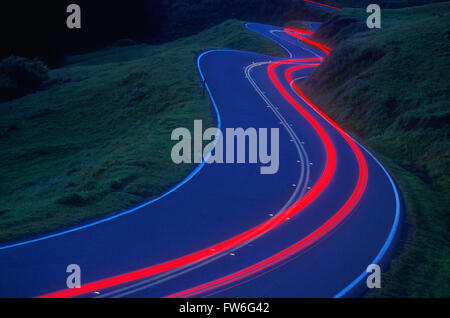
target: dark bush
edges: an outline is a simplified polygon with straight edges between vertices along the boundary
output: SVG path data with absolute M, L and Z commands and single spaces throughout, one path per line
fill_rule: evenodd
M 10 56 L 0 62 L 0 101 L 4 101 L 23 96 L 33 92 L 43 87 L 44 83 L 48 80 L 48 68 L 44 63 L 36 58 L 32 60 L 26 58 L 15 56 Z

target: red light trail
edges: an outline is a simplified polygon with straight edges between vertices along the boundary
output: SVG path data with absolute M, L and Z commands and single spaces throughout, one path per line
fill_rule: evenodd
M 331 8 L 336 10 L 340 10 L 340 8 L 339 8 L 325 4 L 309 0 L 303 0 L 306 2 L 317 5 L 326 7 Z
M 285 31 L 288 34 L 296 38 L 313 45 L 315 46 L 328 55 L 329 53 L 330 55 L 331 50 L 330 48 L 324 45 L 309 39 L 305 37 L 300 35 L 301 34 L 310 35 L 314 33 L 313 31 L 304 30 L 300 30 L 288 28 L 286 28 Z

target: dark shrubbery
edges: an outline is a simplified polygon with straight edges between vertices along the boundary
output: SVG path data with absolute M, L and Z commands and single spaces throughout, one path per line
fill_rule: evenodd
M 48 80 L 48 68 L 44 63 L 36 58 L 32 60 L 26 58 L 15 56 L 10 56 L 0 62 L 0 101 L 4 101 L 19 97 L 35 91 L 43 87 L 44 83 Z

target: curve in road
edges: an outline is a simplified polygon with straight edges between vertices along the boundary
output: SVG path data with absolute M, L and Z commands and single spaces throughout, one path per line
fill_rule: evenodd
M 397 232 L 400 209 L 399 196 L 391 177 L 379 162 L 308 100 L 294 83 L 296 78 L 305 76 L 332 50 L 306 38 L 313 32 L 278 28 L 257 24 L 246 24 L 248 28 L 272 39 L 284 47 L 292 58 L 284 60 L 246 52 L 218 50 L 205 52 L 198 57 L 199 72 L 216 110 L 219 126 L 232 127 L 259 125 L 266 128 L 281 125 L 286 129 L 280 145 L 283 157 L 277 176 L 261 177 L 249 166 L 201 165 L 192 181 L 164 195 L 164 199 L 138 208 L 141 213 L 126 214 L 73 231 L 0 249 L 0 265 L 8 269 L 0 275 L 0 294 L 7 297 L 23 295 L 51 297 L 98 296 L 100 291 L 106 296 L 160 297 L 167 295 L 182 297 L 218 293 L 222 296 L 315 297 L 344 296 L 357 289 L 365 276 L 364 268 L 372 261 L 378 263 L 385 259 Z M 60 289 L 65 282 L 64 273 L 55 275 L 52 271 L 71 260 L 84 259 L 89 283 L 78 289 Z M 290 282 L 293 276 L 304 284 L 284 288 L 279 286 Z M 33 272 L 23 262 L 46 274 L 31 279 Z M 221 191 L 220 186 L 205 190 L 207 182 L 230 186 Z M 214 204 L 214 215 L 204 213 L 212 210 L 202 204 L 206 195 L 208 204 Z M 176 222 L 165 223 L 169 217 L 163 211 L 171 211 Z M 300 171 L 295 184 L 290 183 L 293 171 Z M 27 275 L 13 282 L 10 277 L 17 277 L 22 269 Z M 367 244 L 366 250 L 354 242 L 358 235 L 361 242 Z M 243 185 L 235 184 L 244 174 L 247 178 Z M 156 265 L 138 269 L 149 260 Z M 331 259 L 338 263 L 333 269 L 328 266 Z M 272 115 L 261 111 L 262 107 L 272 110 Z M 138 244 L 148 241 L 149 249 Z M 300 40 L 318 48 L 306 47 Z M 52 293 L 41 293 L 53 290 L 62 290 Z M 186 225 L 193 226 L 192 230 L 186 230 Z M 213 240 L 221 243 L 208 245 Z M 260 213 L 274 210 L 278 213 Z M 116 239 L 121 232 L 123 240 Z M 230 89 L 236 93 L 230 97 Z M 292 264 L 299 265 L 293 271 Z M 305 152 L 305 143 L 310 146 Z M 238 107 L 244 103 L 249 107 Z M 221 117 L 217 105 L 221 106 Z

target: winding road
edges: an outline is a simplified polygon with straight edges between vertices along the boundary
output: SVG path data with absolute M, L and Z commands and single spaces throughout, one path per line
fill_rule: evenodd
M 360 296 L 365 290 L 366 267 L 370 264 L 379 264 L 385 269 L 392 254 L 397 239 L 401 208 L 400 196 L 393 180 L 379 161 L 313 104 L 294 83 L 310 74 L 332 50 L 309 39 L 314 31 L 287 29 L 252 23 L 245 27 L 276 42 L 284 48 L 290 57 L 282 59 L 249 52 L 222 50 L 207 51 L 199 55 L 197 61 L 200 76 L 211 99 L 218 127 L 222 129 L 241 127 L 280 128 L 280 160 L 278 174 L 261 176 L 258 165 L 244 164 L 200 164 L 185 180 L 163 195 L 136 208 L 73 229 L 26 241 L 0 247 L 0 297 L 316 297 Z M 77 289 L 66 289 L 66 266 L 77 263 L 82 269 L 82 287 Z

